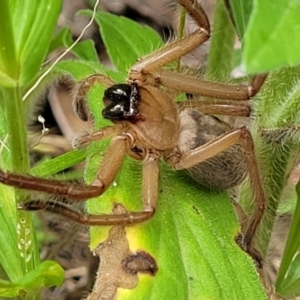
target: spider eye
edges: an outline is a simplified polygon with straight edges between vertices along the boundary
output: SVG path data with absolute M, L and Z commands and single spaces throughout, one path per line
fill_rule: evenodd
M 105 107 L 102 112 L 103 117 L 107 119 L 114 120 L 127 120 L 132 117 L 136 116 L 138 113 L 137 109 L 139 97 L 138 91 L 136 85 L 121 84 L 117 84 L 109 88 L 105 91 L 103 100 Z
M 106 90 L 104 94 L 104 98 L 103 101 L 106 107 L 103 109 L 102 113 L 104 118 L 114 120 L 120 120 L 124 113 L 125 112 L 129 110 L 130 99 L 131 89 L 130 85 L 124 84 L 117 84 L 119 85 L 114 85 Z

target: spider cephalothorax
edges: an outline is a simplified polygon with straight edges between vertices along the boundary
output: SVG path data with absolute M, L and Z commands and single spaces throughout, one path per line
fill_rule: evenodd
M 129 120 L 133 122 L 138 119 L 138 113 L 139 113 L 138 109 L 140 98 L 137 84 L 116 84 L 107 89 L 104 93 L 104 97 L 103 99 L 105 106 L 102 112 L 103 117 L 112 121 L 117 120 Z

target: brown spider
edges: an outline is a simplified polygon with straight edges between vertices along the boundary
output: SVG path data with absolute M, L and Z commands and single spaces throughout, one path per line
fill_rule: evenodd
M 201 7 L 196 7 L 193 0 L 177 0 L 183 6 L 197 23 L 199 28 L 190 35 L 166 45 L 162 48 L 137 61 L 130 70 L 127 84 L 116 84 L 103 75 L 91 75 L 81 85 L 74 103 L 75 110 L 81 119 L 86 120 L 88 116 L 86 104 L 84 97 L 87 89 L 97 82 L 107 87 L 104 96 L 105 107 L 102 112 L 103 117 L 112 121 L 115 125 L 106 127 L 83 136 L 76 141 L 76 146 L 81 147 L 94 141 L 114 136 L 94 180 L 91 185 L 76 184 L 21 175 L 0 171 L 0 181 L 5 184 L 25 189 L 40 191 L 65 196 L 71 199 L 83 201 L 102 194 L 112 183 L 126 154 L 141 162 L 143 166 L 143 210 L 139 212 L 130 212 L 121 214 L 91 215 L 78 213 L 60 202 L 29 201 L 21 204 L 21 209 L 30 210 L 44 209 L 63 215 L 80 223 L 90 225 L 123 225 L 144 222 L 152 217 L 157 206 L 158 194 L 159 160 L 163 159 L 175 170 L 187 169 L 192 177 L 201 184 L 211 188 L 226 189 L 238 185 L 245 177 L 248 170 L 252 186 L 256 208 L 243 233 L 241 245 L 248 252 L 260 263 L 260 257 L 253 248 L 253 239 L 265 209 L 265 196 L 255 155 L 253 142 L 250 132 L 244 127 L 235 129 L 209 114 L 219 114 L 243 116 L 249 116 L 250 110 L 246 104 L 239 104 L 239 100 L 248 100 L 256 94 L 265 80 L 266 75 L 258 75 L 254 77 L 250 86 L 238 85 L 229 85 L 207 81 L 195 77 L 160 69 L 165 65 L 180 58 L 208 40 L 210 36 L 210 26 L 206 15 Z M 188 101 L 178 106 L 167 93 L 166 88 L 187 93 L 222 99 L 232 100 L 224 102 L 220 100 L 212 104 L 204 104 L 200 101 Z

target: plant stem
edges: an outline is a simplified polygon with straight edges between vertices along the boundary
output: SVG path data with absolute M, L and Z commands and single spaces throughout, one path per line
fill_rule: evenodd
M 9 140 L 9 147 L 11 155 L 11 171 L 18 173 L 27 173 L 29 170 L 29 154 L 27 144 L 26 122 L 24 104 L 22 101 L 22 92 L 20 87 L 14 88 L 4 88 L 3 92 L 5 99 L 5 108 L 8 132 Z M 23 274 L 24 274 L 34 269 L 35 264 L 39 262 L 33 227 L 31 214 L 23 211 L 19 211 L 17 208 L 19 202 L 24 200 L 26 196 L 26 192 L 16 189 L 15 192 L 15 203 L 17 212 L 17 216 L 16 228 L 18 236 L 18 243 L 21 259 L 21 266 Z
M 181 10 L 179 21 L 178 31 L 177 35 L 177 39 L 180 40 L 184 35 L 184 31 L 186 19 L 187 12 L 186 11 L 183 7 Z M 181 60 L 179 58 L 178 61 L 177 60 L 175 70 L 179 71 L 180 69 L 180 64 Z
M 206 78 L 215 80 L 217 79 L 221 80 L 229 76 L 232 70 L 232 65 L 233 49 L 235 37 L 235 32 L 227 11 L 225 6 L 224 1 L 217 1 L 217 4 L 215 10 L 213 29 L 213 33 L 211 38 L 210 47 L 207 66 L 206 71 Z
M 10 149 L 11 153 L 12 167 L 12 172 L 27 172 L 29 169 L 29 162 L 28 155 L 27 142 L 25 114 L 23 106 L 21 92 L 20 88 L 16 87 L 17 88 L 9 88 L 5 89 L 6 103 L 6 115 L 8 123 L 8 129 Z
M 258 231 L 257 238 L 257 245 L 264 256 L 266 255 L 269 244 L 278 206 L 281 200 L 283 192 L 290 174 L 298 160 L 298 151 L 293 143 L 287 139 L 278 139 L 278 135 L 276 131 L 287 129 L 296 122 L 296 115 L 293 110 L 288 109 L 293 108 L 300 104 L 296 102 L 292 104 L 290 96 L 299 77 L 299 70 L 296 68 L 284 68 L 278 71 L 270 73 L 266 82 L 263 88 L 253 102 L 254 109 L 256 118 L 251 130 L 254 141 L 256 155 L 259 163 L 261 174 L 261 178 L 265 189 L 266 197 L 266 210 Z M 246 182 L 241 189 L 241 203 L 247 212 L 251 211 L 250 205 L 252 203 L 252 188 L 249 182 Z M 285 115 L 285 119 L 290 121 L 285 126 L 282 117 L 283 112 Z M 267 139 L 267 132 L 269 132 L 269 136 Z

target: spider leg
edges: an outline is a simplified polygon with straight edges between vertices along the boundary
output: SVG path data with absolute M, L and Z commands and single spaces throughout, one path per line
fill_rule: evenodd
M 84 225 L 91 226 L 98 226 L 121 225 L 139 223 L 143 222 L 149 219 L 153 215 L 154 211 L 150 212 L 146 211 L 140 212 L 131 212 L 119 214 L 106 214 L 92 215 L 81 212 L 59 201 L 52 201 L 54 200 L 44 202 L 39 200 L 33 200 L 21 203 L 19 206 L 19 209 L 31 211 L 40 210 L 45 210 L 52 213 L 58 214 L 76 222 Z
M 250 85 L 244 85 L 240 84 L 236 85 L 232 85 L 228 84 L 215 82 L 206 80 L 185 74 L 168 71 L 161 71 L 158 79 L 159 83 L 167 87 L 180 91 L 193 94 L 209 97 L 222 99 L 237 100 L 247 100 L 256 95 L 257 92 L 259 91 L 267 76 L 267 74 L 260 74 L 254 76 Z
M 244 127 L 225 133 L 214 140 L 207 143 L 182 155 L 179 159 L 174 155 L 167 158 L 167 161 L 173 168 L 178 170 L 190 168 L 210 158 L 215 156 L 240 141 L 243 147 L 249 175 L 252 185 L 253 194 L 256 206 L 252 216 L 249 221 L 246 227 L 241 244 L 242 248 L 255 258 L 258 256 L 256 251 L 253 247 L 254 236 L 256 232 L 264 213 L 266 204 L 266 198 L 263 186 L 262 185 L 261 177 L 254 151 L 254 144 L 250 132 Z
M 147 56 L 139 60 L 135 63 L 131 69 L 129 76 L 129 82 L 134 82 L 139 81 L 140 85 L 147 79 L 147 75 L 154 73 L 162 67 L 167 64 L 180 58 L 186 54 L 190 52 L 202 44 L 209 39 L 210 35 L 210 25 L 207 17 L 204 11 L 200 6 L 196 6 L 196 1 L 190 0 L 179 0 L 178 3 L 184 7 L 197 23 L 200 27 L 188 36 L 184 37 L 181 39 L 168 44 Z
M 86 100 L 86 95 L 90 88 L 96 83 L 98 83 L 107 88 L 115 84 L 116 83 L 106 76 L 101 74 L 96 74 L 89 76 L 86 78 L 80 83 L 79 83 L 75 89 L 74 93 L 73 108 L 75 112 L 80 119 L 84 121 L 87 121 L 89 116 L 89 111 Z
M 112 182 L 116 175 L 121 165 L 129 145 L 131 145 L 132 139 L 129 135 L 124 134 L 118 136 L 113 139 L 105 155 L 100 168 L 92 185 L 76 184 L 69 182 L 63 182 L 59 180 L 46 179 L 16 174 L 0 170 L 0 182 L 9 185 L 23 189 L 33 190 L 34 191 L 40 191 L 57 195 L 68 197 L 74 200 L 81 201 L 101 195 L 108 187 Z
M 204 80 L 196 77 L 170 71 L 159 70 L 165 65 L 180 58 L 193 50 L 208 40 L 210 36 L 210 25 L 207 17 L 201 6 L 197 6 L 194 0 L 179 0 L 178 3 L 183 6 L 197 23 L 199 28 L 189 35 L 166 45 L 160 49 L 141 59 L 136 62 L 130 70 L 128 83 L 137 82 L 141 85 L 147 81 L 153 85 L 162 85 L 182 92 L 223 99 L 247 100 L 254 96 L 260 89 L 268 74 L 262 74 L 254 76 L 250 85 L 233 85 Z
M 144 222 L 153 216 L 157 205 L 158 193 L 158 176 L 159 172 L 158 163 L 158 155 L 149 154 L 149 156 L 143 163 L 143 210 L 139 212 L 131 212 L 119 214 L 106 214 L 96 215 L 84 214 L 59 201 L 50 201 L 44 202 L 37 200 L 28 201 L 20 204 L 19 208 L 26 210 L 41 210 L 41 209 L 62 215 L 78 223 L 91 226 L 110 225 L 124 225 Z
M 179 107 L 179 110 L 190 109 L 194 108 L 206 114 L 214 114 L 230 116 L 234 116 L 249 117 L 251 112 L 251 109 L 249 105 L 240 103 L 233 102 L 215 101 L 212 103 L 199 100 L 190 100 L 192 101 L 177 102 L 177 106 Z
M 89 145 L 91 142 L 104 139 L 113 136 L 115 136 L 124 131 L 124 127 L 123 123 L 117 123 L 112 126 L 108 126 L 92 132 L 83 134 L 75 138 L 73 142 L 73 147 L 76 148 L 83 148 Z
M 82 200 L 102 194 L 104 190 L 102 186 L 90 186 L 82 184 L 75 184 L 68 182 L 63 182 L 59 180 L 46 179 L 11 173 L 0 170 L 0 182 L 4 184 L 12 186 L 17 188 L 26 189 L 34 191 L 39 191 L 54 194 L 65 196 L 69 196 L 75 200 Z

